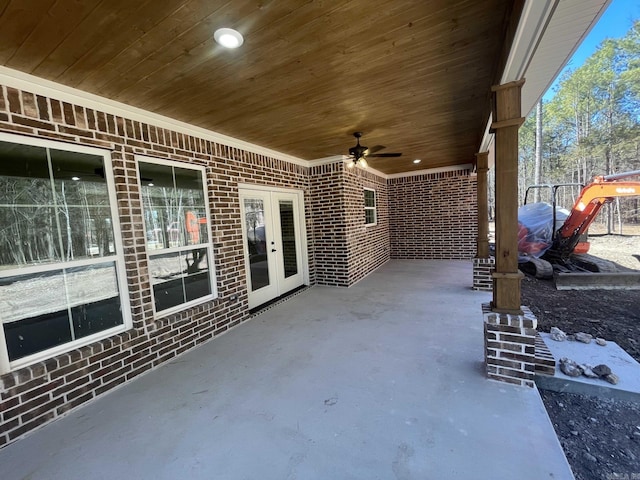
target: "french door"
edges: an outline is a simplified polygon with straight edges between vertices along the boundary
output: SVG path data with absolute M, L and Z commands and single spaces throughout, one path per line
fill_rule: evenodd
M 254 308 L 286 293 L 304 284 L 307 275 L 306 252 L 306 243 L 304 235 L 304 209 L 302 191 L 268 190 L 248 187 L 239 189 L 241 207 L 245 261 L 247 275 L 249 308 Z

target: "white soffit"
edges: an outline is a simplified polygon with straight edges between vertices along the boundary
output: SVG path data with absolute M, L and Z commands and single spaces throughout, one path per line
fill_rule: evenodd
M 527 116 L 567 63 L 575 51 L 605 11 L 611 0 L 527 0 L 515 36 L 501 80 L 502 84 L 524 78 L 526 81 L 522 88 L 522 115 Z M 489 132 L 491 118 L 489 118 L 479 151 L 488 151 L 493 136 Z
M 611 0 L 560 0 L 557 5 L 535 52 L 524 74 L 526 81 L 522 90 L 522 116 L 528 115 L 542 96 L 550 86 L 576 50 L 607 8 Z

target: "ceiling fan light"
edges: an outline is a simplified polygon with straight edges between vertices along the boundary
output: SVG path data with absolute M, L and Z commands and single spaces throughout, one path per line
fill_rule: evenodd
M 360 159 L 359 158 L 359 162 L 362 168 L 366 168 L 368 167 L 368 163 L 364 157 Z
M 355 167 L 355 163 L 354 159 L 350 159 L 350 160 L 347 164 L 347 168 L 351 169 Z
M 243 43 L 244 40 L 242 35 L 238 31 L 228 28 L 220 28 L 214 32 L 214 38 L 217 43 L 226 48 L 232 49 L 240 47 Z

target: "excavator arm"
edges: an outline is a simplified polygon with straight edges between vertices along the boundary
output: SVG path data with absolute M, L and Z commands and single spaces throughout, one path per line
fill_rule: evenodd
M 640 182 L 624 181 L 617 181 L 618 179 L 640 174 L 640 170 L 617 175 L 595 177 L 592 183 L 583 188 L 569 215 L 560 229 L 556 232 L 552 248 L 555 254 L 564 257 L 573 253 L 581 235 L 586 232 L 604 204 L 612 202 L 615 197 L 640 196 Z

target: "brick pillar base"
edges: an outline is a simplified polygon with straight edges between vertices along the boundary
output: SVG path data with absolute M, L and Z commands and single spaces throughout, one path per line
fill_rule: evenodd
M 495 269 L 495 258 L 491 257 L 487 258 L 473 258 L 473 289 L 483 291 L 492 291 L 493 283 L 492 273 Z
M 521 307 L 523 314 L 509 314 L 492 312 L 490 304 L 482 304 L 484 323 L 485 355 L 485 363 L 488 378 L 518 385 L 530 387 L 534 387 L 535 370 L 536 366 L 535 349 L 537 319 L 527 307 Z

